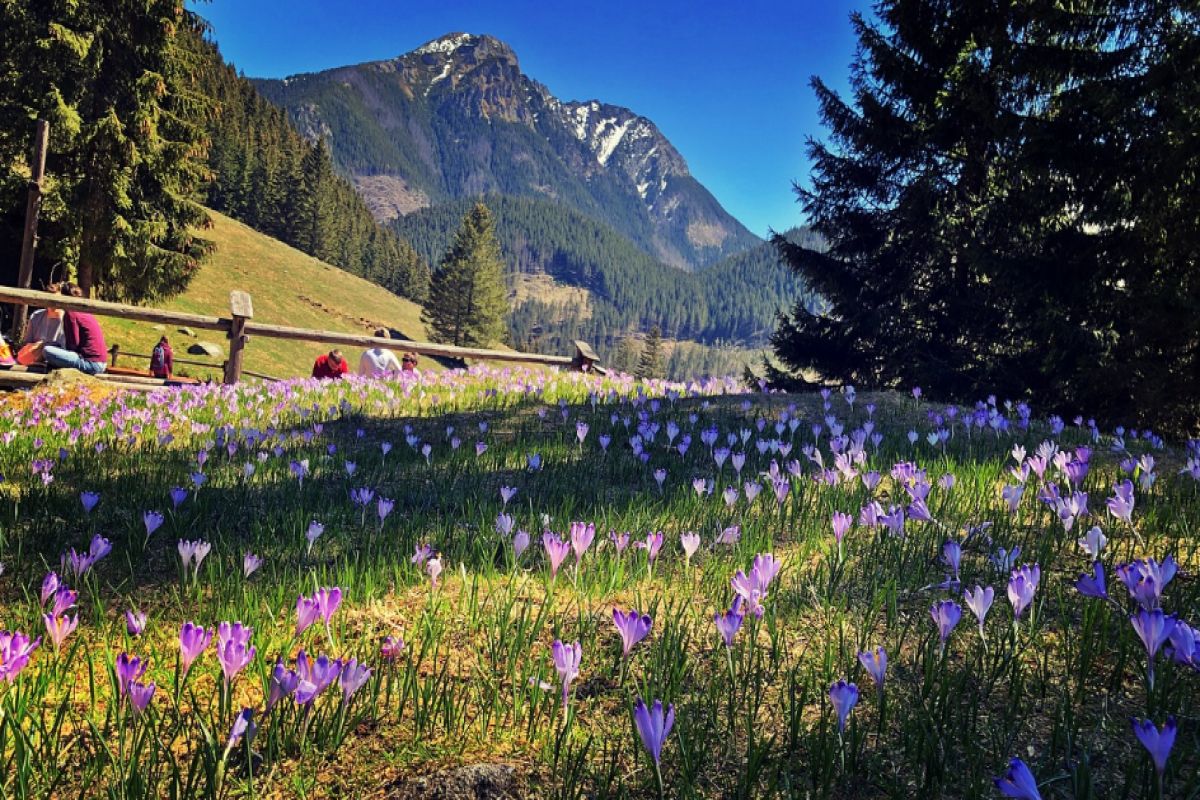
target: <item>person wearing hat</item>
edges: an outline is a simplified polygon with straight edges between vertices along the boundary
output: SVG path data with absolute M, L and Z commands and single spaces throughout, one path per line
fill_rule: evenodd
M 394 353 L 377 345 L 363 352 L 359 362 L 358 374 L 367 377 L 375 377 L 401 371 L 401 364 L 397 359 Z M 380 328 L 373 333 L 376 338 L 390 338 L 387 330 Z
M 339 348 L 317 357 L 312 372 L 312 377 L 320 379 L 337 379 L 349 373 L 348 365 Z

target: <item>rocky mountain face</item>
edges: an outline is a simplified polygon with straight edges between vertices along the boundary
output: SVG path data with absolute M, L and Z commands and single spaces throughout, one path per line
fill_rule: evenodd
M 610 225 L 655 259 L 686 270 L 700 269 L 761 242 L 733 218 L 689 172 L 685 160 L 652 121 L 628 109 L 596 101 L 564 102 L 521 71 L 516 55 L 504 42 L 489 36 L 458 33 L 444 36 L 398 58 L 281 79 L 254 82 L 269 99 L 286 108 L 303 134 L 326 139 L 339 166 L 349 174 L 377 217 L 385 220 L 465 197 L 496 194 L 547 198 Z

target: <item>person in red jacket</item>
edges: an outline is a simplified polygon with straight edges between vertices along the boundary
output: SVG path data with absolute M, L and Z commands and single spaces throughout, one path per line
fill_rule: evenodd
M 340 350 L 335 349 L 326 354 L 319 355 L 314 364 L 311 377 L 322 379 L 334 379 L 339 378 L 347 374 L 349 370 L 348 364 Z
M 40 356 L 51 369 L 66 368 L 75 369 L 89 375 L 99 375 L 107 370 L 108 350 L 100 324 L 93 315 L 81 311 L 64 310 L 62 320 L 64 343 L 62 347 L 50 344 L 40 345 Z M 64 284 L 61 293 L 69 297 L 82 297 L 81 289 L 72 284 Z

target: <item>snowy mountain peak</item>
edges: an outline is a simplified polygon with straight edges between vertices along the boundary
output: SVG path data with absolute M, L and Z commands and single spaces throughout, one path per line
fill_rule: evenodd
M 469 33 L 450 33 L 426 43 L 412 52 L 420 55 L 439 53 L 443 54 L 450 53 L 465 45 L 473 44 L 479 38 Z

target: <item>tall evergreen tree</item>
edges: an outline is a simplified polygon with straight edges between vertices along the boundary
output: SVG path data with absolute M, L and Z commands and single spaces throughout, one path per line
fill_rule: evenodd
M 662 369 L 661 348 L 661 328 L 655 323 L 646 335 L 645 342 L 634 373 L 637 378 L 647 379 L 660 377 Z
M 0 170 L 23 162 L 33 118 L 42 117 L 51 121 L 47 231 L 59 239 L 51 247 L 75 268 L 80 286 L 112 299 L 139 301 L 181 291 L 197 267 L 208 246 L 194 231 L 208 219 L 194 198 L 206 175 L 201 122 L 204 98 L 193 90 L 190 65 L 179 46 L 180 30 L 199 28 L 200 21 L 176 0 L 51 0 L 36 3 L 0 2 L 0 27 L 5 31 L 0 61 L 0 130 Z
M 1183 281 L 1186 296 L 1195 297 L 1196 214 L 1184 219 L 1164 211 L 1196 193 L 1196 173 L 1171 183 L 1163 178 L 1172 139 L 1155 107 L 1180 108 L 1179 86 L 1150 78 L 1171 52 L 1189 97 L 1195 95 L 1195 4 L 1155 4 L 1132 0 L 1087 0 L 1077 3 L 885 0 L 876 6 L 878 23 L 851 17 L 861 46 L 851 74 L 853 105 L 813 79 L 830 142 L 811 142 L 812 185 L 798 190 L 804 211 L 828 244 L 827 252 L 775 238 L 782 255 L 829 304 L 824 310 L 804 301 L 781 321 L 772 343 L 788 372 L 769 370 L 773 383 L 796 382 L 801 371 L 878 388 L 913 382 L 944 396 L 968 399 L 986 392 L 1025 393 L 1054 409 L 1094 410 L 1110 418 L 1163 418 L 1162 407 L 1146 409 L 1136 399 L 1151 383 L 1130 387 L 1141 353 L 1159 352 L 1137 333 L 1149 327 L 1138 307 L 1153 299 L 1167 303 L 1183 330 L 1177 339 L 1156 335 L 1156 346 L 1174 352 L 1172 395 L 1182 398 L 1187 382 L 1181 366 L 1195 363 L 1197 313 L 1179 310 L 1164 276 Z M 1166 190 L 1159 219 L 1149 219 L 1132 187 L 1150 193 Z M 1180 234 L 1191 249 L 1145 248 L 1147 242 L 1177 240 Z M 1179 112 L 1171 129 L 1178 135 L 1189 112 Z
M 499 342 L 505 331 L 505 317 L 508 311 L 500 249 L 495 237 L 494 224 L 491 213 L 483 203 L 477 203 L 464 217 L 452 245 L 433 274 L 423 319 L 432 329 L 434 340 L 459 346 L 489 346 Z

